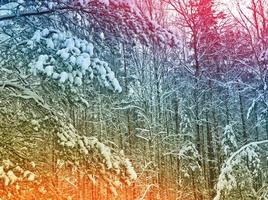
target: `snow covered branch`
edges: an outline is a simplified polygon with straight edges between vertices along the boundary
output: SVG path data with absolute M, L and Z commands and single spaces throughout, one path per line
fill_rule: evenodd
M 244 151 L 246 151 L 249 147 L 262 145 L 267 144 L 268 144 L 268 140 L 264 140 L 262 141 L 258 141 L 249 143 L 243 146 L 232 154 L 227 160 L 221 170 L 221 172 L 219 176 L 217 185 L 216 186 L 216 190 L 217 192 L 215 198 L 214 196 L 214 200 L 220 200 L 222 191 L 227 188 L 231 189 L 235 183 L 236 182 L 234 177 L 229 174 L 232 172 L 233 168 L 234 165 L 239 164 L 239 161 L 234 161 L 235 158 Z M 230 180 L 225 180 L 228 179 Z
M 18 13 L 12 14 L 0 15 L 0 21 L 10 20 L 22 17 L 39 16 L 49 14 L 51 14 L 58 11 L 62 11 L 70 9 L 71 8 L 66 6 L 64 7 L 60 7 L 52 9 L 45 9 L 34 11 L 21 11 Z
M 17 83 L 18 82 L 10 81 L 0 81 L 0 87 L 4 89 L 5 88 L 9 88 L 14 89 L 20 92 L 20 94 L 12 94 L 12 96 L 13 96 L 25 99 L 32 99 L 40 106 L 46 109 L 50 109 L 49 108 L 47 104 L 46 105 L 42 97 L 37 94 L 30 89 L 22 86 Z

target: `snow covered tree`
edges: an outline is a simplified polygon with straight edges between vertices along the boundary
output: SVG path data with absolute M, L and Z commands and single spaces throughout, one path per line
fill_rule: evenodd
M 261 170 L 265 167 L 265 163 L 263 163 L 262 153 L 266 151 L 265 143 L 266 145 L 267 140 L 263 141 L 253 142 L 243 146 L 237 150 L 231 153 L 227 160 L 225 161 L 220 173 L 217 185 L 216 184 L 217 193 L 214 200 L 217 200 L 222 198 L 235 199 L 239 198 L 241 199 L 260 198 L 263 194 L 262 190 L 266 183 L 261 183 L 259 186 L 255 181 L 257 180 Z M 232 146 L 236 146 L 234 137 L 230 135 L 230 130 L 229 126 L 225 133 L 229 134 L 229 144 L 232 144 Z M 224 149 L 229 152 L 231 145 L 226 145 Z M 257 145 L 264 145 L 262 149 Z
M 230 156 L 238 147 L 237 140 L 236 136 L 231 125 L 226 125 L 225 129 L 224 127 L 224 132 L 222 137 L 221 142 L 223 154 L 226 157 Z

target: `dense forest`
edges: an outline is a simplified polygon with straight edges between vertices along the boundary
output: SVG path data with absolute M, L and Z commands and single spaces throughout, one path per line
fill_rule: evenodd
M 268 200 L 268 4 L 266 0 L 234 0 L 230 1 L 212 0 L 41 0 L 0 0 L 0 200 L 142 200 Z

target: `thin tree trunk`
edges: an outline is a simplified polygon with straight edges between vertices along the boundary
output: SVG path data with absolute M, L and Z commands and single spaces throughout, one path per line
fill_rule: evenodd
M 247 135 L 246 124 L 244 110 L 245 110 L 244 107 L 243 99 L 242 96 L 240 86 L 238 83 L 238 91 L 239 99 L 240 113 L 242 126 L 242 130 L 243 142 L 245 145 L 248 141 L 248 137 Z

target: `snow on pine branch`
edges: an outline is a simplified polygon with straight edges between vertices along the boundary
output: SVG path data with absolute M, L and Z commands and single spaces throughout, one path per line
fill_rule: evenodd
M 236 178 L 234 173 L 235 167 L 242 166 L 243 159 L 246 157 L 248 161 L 252 163 L 256 169 L 259 167 L 260 160 L 257 153 L 258 147 L 259 145 L 268 144 L 268 140 L 264 140 L 262 141 L 252 142 L 247 144 L 243 146 L 232 154 L 231 155 L 226 161 L 224 165 L 221 170 L 221 172 L 219 176 L 218 181 L 216 185 L 216 195 L 213 200 L 220 200 L 221 196 L 221 195 L 225 190 L 229 191 L 236 187 L 237 183 Z
M 40 56 L 33 58 L 29 65 L 30 71 L 33 75 L 44 75 L 57 81 L 62 84 L 68 84 L 77 86 L 81 86 L 86 81 L 93 81 L 95 76 L 101 85 L 115 90 L 120 93 L 122 89 L 114 73 L 108 65 L 108 63 L 97 58 L 94 52 L 94 45 L 86 40 L 82 40 L 76 37 L 71 36 L 66 33 L 53 30 L 46 29 L 42 30 L 37 30 L 34 34 L 32 38 L 27 41 L 26 47 L 32 50 L 36 50 Z
M 31 16 L 37 18 L 41 16 L 48 16 L 51 14 L 61 16 L 66 16 L 62 18 L 65 19 L 71 20 L 71 23 L 76 23 L 81 25 L 81 21 L 87 22 L 81 26 L 87 24 L 92 30 L 92 27 L 100 32 L 104 32 L 114 38 L 121 41 L 127 42 L 131 44 L 135 43 L 138 41 L 146 45 L 153 43 L 163 46 L 165 45 L 174 46 L 178 43 L 176 34 L 170 31 L 165 29 L 158 24 L 142 14 L 137 7 L 133 0 L 62 0 L 56 1 L 48 0 L 39 2 L 31 0 L 32 1 L 22 1 L 19 3 L 14 2 L 0 6 L 0 23 L 10 25 L 10 20 L 16 20 L 22 17 L 29 17 Z M 78 21 L 72 21 L 77 18 L 77 14 L 80 16 Z M 98 12 L 94 11 L 98 10 Z
M 109 4 L 114 4 L 119 6 L 122 5 L 128 6 L 132 12 L 138 12 L 138 10 L 136 6 L 135 7 L 135 2 L 132 0 L 94 0 L 100 3 L 105 4 L 107 6 L 111 5 Z M 93 0 L 71 0 L 71 2 L 77 2 L 77 1 L 79 2 L 81 6 L 87 6 L 89 3 L 95 1 Z
M 17 164 L 15 164 L 11 161 L 9 159 L 3 160 L 2 161 L 0 165 L 0 182 L 2 182 L 4 186 L 10 186 L 16 183 L 18 187 L 18 182 L 23 181 L 30 181 L 30 182 L 35 180 L 35 176 L 37 176 L 32 172 L 28 170 L 23 169 L 22 167 Z
M 108 8 L 107 13 L 111 13 L 103 21 L 106 21 L 108 17 L 111 17 L 110 26 L 111 27 L 106 27 L 107 30 L 111 30 L 118 26 L 117 30 L 120 30 L 120 37 L 123 34 L 127 35 L 127 40 L 135 43 L 137 39 L 142 43 L 148 45 L 152 43 L 158 44 L 159 46 L 163 47 L 164 45 L 175 46 L 178 44 L 177 36 L 175 33 L 160 26 L 157 22 L 150 19 L 146 16 L 142 14 L 142 13 L 138 8 L 134 0 L 79 0 L 81 6 L 85 9 L 91 6 L 93 2 L 97 2 L 103 4 Z M 126 27 L 128 28 L 126 32 L 124 32 Z M 101 19 L 101 15 L 97 18 Z M 77 2 L 72 0 L 71 0 L 71 2 Z M 127 13 L 128 17 L 125 17 Z M 115 20 L 117 22 L 114 24 Z M 122 22 L 124 24 L 119 24 Z M 105 30 L 102 31 L 105 32 Z
M 106 165 L 106 170 L 102 173 L 108 173 L 115 172 L 116 175 L 125 177 L 128 184 L 129 182 L 137 180 L 137 175 L 130 161 L 124 156 L 122 152 L 118 155 L 113 152 L 109 147 L 102 143 L 98 141 L 99 140 L 95 137 L 81 136 L 76 133 L 74 128 L 72 125 L 68 125 L 61 124 L 61 128 L 57 134 L 58 139 L 58 143 L 63 147 L 69 149 L 78 149 L 79 152 L 88 159 L 88 161 L 92 160 L 92 156 L 98 156 L 101 162 Z M 96 163 L 97 166 L 100 163 Z

